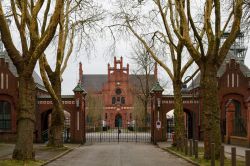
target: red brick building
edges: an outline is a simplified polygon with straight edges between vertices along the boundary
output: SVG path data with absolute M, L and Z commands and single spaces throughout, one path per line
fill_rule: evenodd
M 13 141 L 15 139 L 16 129 L 16 119 L 17 113 L 16 113 L 18 105 L 18 75 L 16 69 L 8 56 L 6 52 L 2 51 L 0 53 L 0 141 L 3 140 Z M 33 75 L 36 85 L 36 90 L 37 96 L 39 96 L 47 93 L 42 81 L 35 71 Z
M 0 142 L 14 142 L 16 138 L 17 117 L 18 103 L 18 75 L 16 69 L 11 60 L 7 54 L 3 49 L 0 49 Z M 65 137 L 72 142 L 84 142 L 85 136 L 84 132 L 85 132 L 84 120 L 85 106 L 84 100 L 86 93 L 78 84 L 74 90 L 74 95 L 62 95 L 62 97 L 65 115 Z M 33 77 L 36 84 L 36 125 L 34 133 L 34 142 L 43 142 L 47 140 L 49 130 L 50 122 L 50 117 L 53 107 L 52 101 L 45 88 L 41 79 L 35 71 Z
M 88 93 L 88 95 L 94 94 L 100 96 L 103 101 L 103 112 L 101 118 L 107 126 L 112 127 L 116 127 L 120 126 L 125 127 L 133 121 L 134 119 L 133 113 L 134 109 L 134 105 L 135 99 L 138 94 L 138 91 L 135 91 L 135 87 L 138 90 L 140 83 L 140 79 L 144 79 L 145 75 L 140 75 L 130 74 L 129 67 L 129 63 L 124 67 L 123 60 L 122 56 L 119 60 L 114 56 L 114 64 L 113 68 L 109 63 L 108 66 L 107 74 L 100 75 L 88 74 L 83 74 L 81 78 L 83 87 Z M 157 73 L 157 68 L 155 68 L 154 75 L 149 75 L 149 81 L 150 87 L 155 82 Z M 87 106 L 87 115 L 90 110 Z
M 217 73 L 219 102 L 221 113 L 221 128 L 222 142 L 250 147 L 250 69 L 244 62 L 246 52 L 246 48 L 241 44 L 245 43 L 242 41 L 243 37 L 241 33 L 239 37 L 235 42 Z M 188 138 L 193 138 L 201 140 L 203 139 L 202 122 L 202 100 L 201 96 L 202 92 L 200 85 L 200 74 L 190 83 L 188 88 L 183 90 L 183 105 L 185 114 L 186 132 Z M 165 124 L 167 120 L 165 116 L 168 112 L 174 109 L 173 95 L 160 95 L 158 94 L 153 96 L 152 101 L 153 99 L 152 107 L 154 112 L 160 111 L 160 118 L 162 123 Z M 166 140 L 165 136 L 161 133 L 165 133 L 169 126 L 163 125 L 162 130 L 156 130 L 157 140 Z M 157 110 L 157 98 L 161 99 L 161 105 Z

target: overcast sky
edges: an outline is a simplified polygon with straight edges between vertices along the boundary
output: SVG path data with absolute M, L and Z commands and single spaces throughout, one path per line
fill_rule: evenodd
M 62 94 L 73 94 L 72 90 L 76 85 L 79 79 L 78 72 L 79 66 L 79 62 L 82 62 L 83 66 L 83 73 L 88 74 L 107 74 L 107 64 L 110 63 L 113 67 L 113 57 L 114 55 L 119 58 L 123 56 L 125 64 L 130 63 L 130 68 L 134 68 L 130 58 L 133 53 L 132 45 L 136 44 L 134 40 L 132 44 L 129 40 L 122 41 L 116 44 L 116 48 L 113 56 L 108 53 L 110 45 L 112 41 L 108 39 L 103 38 L 103 39 L 96 37 L 93 50 L 91 56 L 87 55 L 84 51 L 77 53 L 73 53 L 69 61 L 68 66 L 66 70 L 63 75 L 62 90 Z M 104 0 L 100 2 L 108 11 L 112 6 L 112 0 Z M 170 79 L 168 76 L 163 70 L 159 69 L 159 75 L 161 79 L 165 82 Z M 245 63 L 250 69 L 250 51 L 248 51 L 246 55 Z M 171 83 L 170 85 L 169 83 L 167 89 L 172 89 Z M 199 1 L 195 0 L 197 7 L 199 2 Z M 168 90 L 167 93 L 168 93 L 172 90 Z M 38 69 L 36 66 L 36 72 Z

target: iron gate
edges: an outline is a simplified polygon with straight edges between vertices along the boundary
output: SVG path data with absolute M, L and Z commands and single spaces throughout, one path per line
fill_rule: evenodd
M 124 123 L 126 124 L 112 125 L 107 125 L 103 122 L 105 121 L 100 121 L 97 123 L 87 123 L 86 126 L 86 142 L 94 143 L 97 142 L 147 142 L 151 142 L 151 138 L 150 123 L 144 124 L 135 121 L 134 123 L 130 122 Z

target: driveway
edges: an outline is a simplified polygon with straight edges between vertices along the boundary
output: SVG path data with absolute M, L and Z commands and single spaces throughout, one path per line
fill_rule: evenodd
M 85 145 L 77 148 L 73 151 L 62 157 L 47 165 L 50 166 L 189 166 L 193 165 L 184 161 L 184 160 L 170 154 L 155 146 L 150 144 L 130 143 L 119 143 L 121 144 L 115 143 L 110 144 L 108 143 L 102 144 Z

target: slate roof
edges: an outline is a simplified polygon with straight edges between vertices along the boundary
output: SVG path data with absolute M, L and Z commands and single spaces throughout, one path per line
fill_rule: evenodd
M 0 52 L 0 58 L 4 58 L 6 63 L 7 61 L 9 65 L 9 69 L 12 74 L 16 77 L 18 77 L 18 74 L 16 68 L 13 63 L 9 56 L 8 56 L 7 52 Z M 43 82 L 39 75 L 34 71 L 32 75 L 33 75 L 34 80 L 36 84 L 36 87 L 42 90 L 47 91 L 44 86 Z
M 88 93 L 89 91 L 96 92 L 101 91 L 104 85 L 104 84 L 108 82 L 108 75 L 106 74 L 84 74 L 83 77 L 83 87 Z M 140 87 L 140 78 L 146 77 L 143 75 L 135 75 L 131 74 L 130 76 L 129 74 L 129 83 L 133 85 L 139 85 Z M 154 75 L 150 75 L 150 82 L 151 86 L 155 81 Z
M 84 74 L 83 77 L 83 87 L 87 92 L 91 91 L 98 92 L 96 91 L 101 91 L 103 86 L 108 80 L 108 75 L 100 74 Z
M 220 77 L 225 73 L 226 69 L 227 62 L 228 64 L 231 59 L 235 59 L 240 65 L 240 69 L 242 72 L 246 77 L 250 77 L 250 69 L 242 62 L 237 60 L 237 57 L 235 57 L 234 53 L 231 51 L 230 50 L 226 57 L 224 61 L 220 67 L 217 73 L 217 77 Z M 193 81 L 194 87 L 195 88 L 196 88 L 200 86 L 200 73 L 198 73 L 198 74 L 194 79 L 194 83 Z M 192 81 L 188 87 L 188 90 L 191 90 L 192 88 Z

